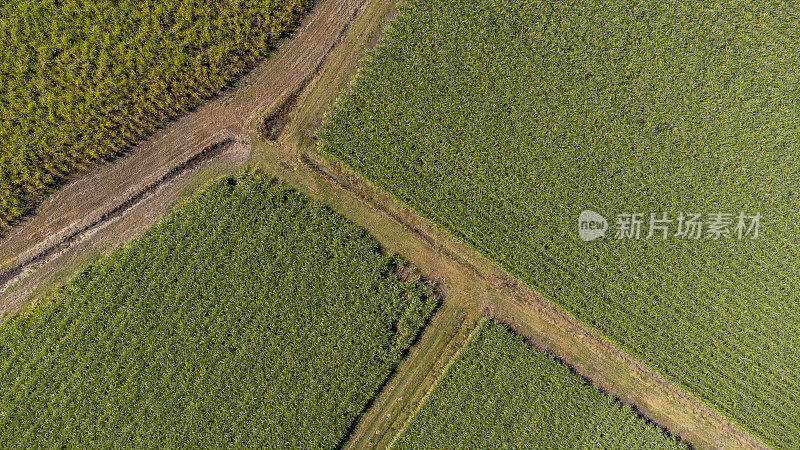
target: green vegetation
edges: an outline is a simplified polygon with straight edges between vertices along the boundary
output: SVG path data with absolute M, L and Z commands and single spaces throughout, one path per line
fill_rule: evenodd
M 0 141 L 0 232 L 31 208 L 46 191 L 71 176 L 86 170 L 91 164 L 113 157 L 181 112 L 194 107 L 221 88 L 268 51 L 309 1 L 305 0 L 174 0 L 162 1 L 8 0 L 0 8 Z
M 284 447 L 329 448 L 337 445 L 398 363 L 436 304 L 430 286 L 417 278 L 403 282 L 395 273 L 403 267 L 395 256 L 384 255 L 374 239 L 360 227 L 281 184 L 256 174 L 214 182 L 172 211 L 166 219 L 122 249 L 86 269 L 32 309 L 9 318 L 0 328 L 0 447 L 24 447 Z
M 617 448 L 621 449 L 688 448 L 639 416 L 631 409 L 594 387 L 546 352 L 530 347 L 501 324 L 485 318 L 439 379 L 393 445 L 394 449 L 441 448 Z
M 338 103 L 322 133 L 324 150 L 482 252 L 549 299 L 557 303 L 772 446 L 800 447 L 800 340 L 797 332 L 800 321 L 800 258 L 800 211 L 796 208 L 800 175 L 800 55 L 795 44 L 800 28 L 797 7 L 766 2 L 642 2 L 465 0 L 445 2 L 411 0 L 390 28 L 387 40 L 371 54 L 348 94 Z M 683 239 L 672 235 L 666 240 L 645 238 L 650 213 L 668 213 L 674 221 L 679 212 L 762 213 L 759 239 Z M 583 209 L 594 209 L 614 223 L 617 214 L 643 212 L 645 222 L 641 239 L 614 239 L 614 233 L 591 243 L 580 241 L 575 222 Z

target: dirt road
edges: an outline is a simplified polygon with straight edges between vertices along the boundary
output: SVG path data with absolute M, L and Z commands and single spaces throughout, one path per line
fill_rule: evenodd
M 557 355 L 588 380 L 699 448 L 762 448 L 758 441 L 675 385 L 641 364 L 555 306 L 525 288 L 491 262 L 348 170 L 318 154 L 312 132 L 320 125 L 322 115 L 355 74 L 364 49 L 376 44 L 387 17 L 394 13 L 395 0 L 321 0 L 288 42 L 244 79 L 244 87 L 204 105 L 146 141 L 117 163 L 106 165 L 54 195 L 33 218 L 18 227 L 0 243 L 0 252 L 6 259 L 6 273 L 19 264 L 26 276 L 0 295 L 0 310 L 17 310 L 29 294 L 36 294 L 93 258 L 141 233 L 165 213 L 170 203 L 205 180 L 234 170 L 245 161 L 281 178 L 300 191 L 323 202 L 368 230 L 388 250 L 403 255 L 428 278 L 445 283 L 449 294 L 420 339 L 353 430 L 345 448 L 386 448 L 482 315 L 490 315 L 512 326 L 532 343 Z M 284 99 L 296 95 L 293 108 L 284 115 L 285 125 L 275 141 L 267 141 L 253 132 L 260 120 L 281 106 Z M 116 210 L 132 198 L 138 200 L 121 211 Z M 47 249 L 54 249 L 46 258 L 36 261 L 36 255 L 47 254 Z
M 54 257 L 106 224 L 108 220 L 145 200 L 153 208 L 160 210 L 182 185 L 178 183 L 158 189 L 174 172 L 203 157 L 204 153 L 224 142 L 235 142 L 246 146 L 258 119 L 279 106 L 283 100 L 306 84 L 341 37 L 364 1 L 360 0 L 324 0 L 319 2 L 275 52 L 241 79 L 239 89 L 221 94 L 141 142 L 127 154 L 116 161 L 99 167 L 53 194 L 39 206 L 35 214 L 16 226 L 0 242 L 0 287 L 0 311 L 10 311 L 19 307 L 37 283 L 26 280 L 35 272 L 42 274 L 49 271 L 44 266 Z M 120 243 L 131 238 L 131 233 L 122 233 L 116 241 Z M 206 159 L 213 159 L 220 155 L 212 154 Z

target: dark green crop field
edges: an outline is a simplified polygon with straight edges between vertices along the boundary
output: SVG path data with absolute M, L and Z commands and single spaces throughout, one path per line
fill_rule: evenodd
M 117 252 L 86 269 L 37 306 L 12 317 L 0 327 L 0 447 L 20 447 L 275 448 L 282 447 L 335 448 L 390 374 L 436 305 L 430 286 L 417 278 L 402 282 L 394 273 L 402 264 L 393 256 L 384 254 L 373 238 L 355 224 L 280 184 L 255 174 L 215 182 L 173 210 L 165 220 Z
M 528 346 L 522 339 L 513 335 L 506 327 L 491 320 L 484 320 L 428 394 L 420 409 L 411 419 L 392 446 L 396 449 L 436 448 L 441 449 L 472 448 L 561 448 L 678 449 L 687 447 L 640 417 L 629 407 L 618 402 L 570 371 L 568 367 L 545 352 Z
M 264 56 L 308 2 L 304 0 L 171 0 L 163 1 L 9 0 L 0 5 L 0 232 L 33 207 L 42 196 L 60 182 L 87 169 L 92 164 L 117 155 L 124 149 L 180 113 L 195 106 L 216 92 L 260 57 Z
M 794 4 L 769 2 L 621 1 L 552 1 L 460 0 L 446 2 L 410 0 L 343 99 L 336 105 L 322 133 L 323 149 L 495 261 L 531 287 L 772 446 L 800 447 L 800 262 L 800 51 L 800 10 Z M 614 227 L 621 213 L 643 214 L 642 235 L 609 233 L 589 243 L 579 239 L 578 217 L 585 208 L 597 211 Z M 665 240 L 660 231 L 647 239 L 650 213 L 672 221 Z M 752 229 L 737 229 L 739 213 L 761 217 L 758 237 Z M 698 233 L 687 233 L 680 213 L 701 213 Z

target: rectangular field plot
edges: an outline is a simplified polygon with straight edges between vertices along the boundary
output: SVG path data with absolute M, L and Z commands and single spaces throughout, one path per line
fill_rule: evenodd
M 325 151 L 486 255 L 542 294 L 770 445 L 800 447 L 800 257 L 800 211 L 797 207 L 800 178 L 800 62 L 800 9 L 761 1 L 740 3 L 582 1 L 576 2 L 481 0 L 434 1 L 410 0 L 330 117 L 321 134 Z M 593 210 L 610 224 L 605 235 L 587 243 L 579 235 L 578 218 L 584 210 Z M 753 226 L 760 215 L 758 237 Z M 738 214 L 748 217 L 741 228 Z
M 336 447 L 388 377 L 435 307 L 431 286 L 416 278 L 403 282 L 396 274 L 401 264 L 396 257 L 383 254 L 375 240 L 357 225 L 281 184 L 256 174 L 216 181 L 179 206 L 149 232 L 85 270 L 35 307 L 8 319 L 0 327 L 0 445 L 4 447 L 236 447 Z

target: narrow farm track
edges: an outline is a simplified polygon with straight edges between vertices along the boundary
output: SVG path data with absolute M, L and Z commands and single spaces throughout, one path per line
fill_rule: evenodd
M 304 18 L 302 22 L 275 52 L 241 79 L 241 87 L 231 92 L 224 92 L 143 141 L 114 163 L 101 166 L 56 192 L 40 205 L 34 215 L 15 227 L 0 242 L 1 280 L 3 284 L 20 282 L 19 277 L 30 272 L 29 268 L 45 262 L 47 257 L 80 234 L 100 225 L 113 213 L 165 179 L 177 168 L 196 157 L 205 149 L 230 139 L 244 141 L 255 120 L 277 106 L 288 96 L 306 83 L 340 39 L 364 1 L 360 0 L 321 0 Z M 4 295 L 0 296 L 0 311 L 9 311 L 21 306 L 19 295 Z
M 321 0 L 280 49 L 243 79 L 244 86 L 203 105 L 137 146 L 124 158 L 99 168 L 53 195 L 33 216 L 13 230 L 0 244 L 5 274 L 17 267 L 30 272 L 18 285 L 0 294 L 0 311 L 14 311 L 63 273 L 83 263 L 82 255 L 102 253 L 131 239 L 163 216 L 171 202 L 206 178 L 232 172 L 249 157 L 249 163 L 281 178 L 300 191 L 325 203 L 368 230 L 386 249 L 403 255 L 428 278 L 443 282 L 447 291 L 443 304 L 399 368 L 352 431 L 344 448 L 385 448 L 391 442 L 483 314 L 508 324 L 532 343 L 557 355 L 583 376 L 621 401 L 633 405 L 645 416 L 698 448 L 763 448 L 762 444 L 696 399 L 616 348 L 613 344 L 526 288 L 492 263 L 349 170 L 317 153 L 314 135 L 324 113 L 357 71 L 364 49 L 377 44 L 385 20 L 394 13 L 395 0 Z M 293 107 L 286 115 L 287 123 L 274 143 L 254 133 L 259 121 L 281 107 L 284 99 L 297 94 Z M 203 149 L 225 140 L 232 141 L 220 154 L 170 179 L 167 175 Z M 151 191 L 110 221 L 98 220 L 155 184 Z M 58 247 L 82 229 L 82 238 L 64 248 Z M 36 260 L 51 249 L 47 260 Z

